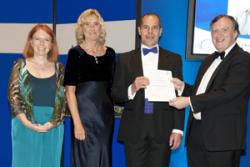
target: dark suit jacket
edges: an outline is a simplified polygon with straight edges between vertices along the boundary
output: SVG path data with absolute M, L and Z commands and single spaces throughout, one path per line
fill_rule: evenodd
M 205 143 L 205 147 L 210 151 L 215 151 L 232 150 L 243 149 L 245 145 L 246 133 L 247 109 L 250 90 L 250 54 L 244 51 L 236 44 L 216 69 L 209 82 L 205 93 L 196 96 L 191 96 L 191 102 L 195 112 L 201 112 L 202 117 L 201 126 L 203 139 Z M 194 87 L 187 87 L 184 91 L 186 95 L 191 91 L 195 95 L 202 78 L 204 74 L 214 60 L 215 55 L 213 54 L 205 59 L 200 68 Z M 193 117 L 190 112 L 186 142 L 187 142 Z
M 142 135 L 144 110 L 144 89 L 140 89 L 136 94 L 133 100 L 128 100 L 128 89 L 129 85 L 133 83 L 136 77 L 143 76 L 142 62 L 141 57 L 141 52 L 140 48 L 120 55 L 120 57 L 116 67 L 115 75 L 112 90 L 112 96 L 114 101 L 118 103 L 124 103 L 124 111 L 121 119 L 118 140 L 125 141 L 136 142 L 140 137 Z M 169 106 L 167 102 L 155 102 L 153 110 L 154 110 L 153 117 L 153 128 L 156 140 L 160 142 L 164 142 L 168 141 L 172 129 L 178 129 L 183 130 L 184 115 L 184 111 L 179 111 Z M 159 58 L 158 69 L 167 70 L 171 70 L 174 77 L 182 78 L 182 63 L 180 58 L 178 55 L 160 48 L 159 54 Z

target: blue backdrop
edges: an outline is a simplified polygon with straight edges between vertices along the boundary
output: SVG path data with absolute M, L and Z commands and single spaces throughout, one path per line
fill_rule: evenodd
M 142 13 L 151 12 L 155 12 L 160 15 L 163 25 L 163 35 L 160 44 L 165 48 L 178 53 L 182 56 L 183 64 L 183 70 L 184 80 L 189 83 L 193 83 L 200 64 L 198 61 L 189 61 L 185 60 L 186 32 L 188 12 L 188 0 L 142 0 Z M 115 1 L 117 0 L 104 0 L 100 1 L 90 0 L 73 0 L 75 1 L 59 0 L 57 6 L 57 20 L 59 24 L 69 23 L 73 23 L 83 9 L 90 7 L 99 9 L 105 20 L 109 20 L 110 21 L 128 19 L 126 20 L 135 19 L 135 1 L 131 0 Z M 47 23 L 52 23 L 52 4 L 51 0 L 36 0 L 36 2 L 29 0 L 22 1 L 18 0 L 10 0 L 8 1 L 1 1 L 0 12 L 0 31 L 1 29 L 1 23 L 36 23 L 40 22 Z M 11 146 L 10 123 L 11 118 L 7 101 L 7 85 L 9 76 L 13 61 L 17 58 L 21 56 L 21 54 L 7 54 L 0 51 L 0 69 L 1 73 L 0 78 L 0 128 L 0 167 L 7 167 L 11 166 Z M 115 119 L 115 125 L 113 145 L 113 167 L 125 167 L 125 164 L 123 150 L 123 145 L 117 142 L 117 133 L 120 121 Z M 182 142 L 181 148 L 173 152 L 171 159 L 171 163 L 170 167 L 186 167 L 186 154 L 184 146 Z M 69 119 L 66 119 L 65 152 L 65 166 L 69 167 L 70 137 L 70 123 Z M 246 152 L 246 154 L 241 157 L 241 167 L 250 167 L 250 138 L 248 137 L 248 142 Z M 64 63 L 66 59 L 66 56 L 62 55 L 60 59 Z M 7 40 L 11 40 L 15 43 L 15 39 L 5 39 Z M 250 133 L 250 128 L 248 128 L 248 136 Z M 248 118 L 250 117 L 250 113 L 248 111 Z M 188 115 L 186 112 L 186 119 Z

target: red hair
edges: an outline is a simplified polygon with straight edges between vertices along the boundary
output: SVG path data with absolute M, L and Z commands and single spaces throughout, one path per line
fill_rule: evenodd
M 59 55 L 58 47 L 55 34 L 54 33 L 51 28 L 47 25 L 43 24 L 38 24 L 34 26 L 29 33 L 28 36 L 24 50 L 23 55 L 25 58 L 29 58 L 34 56 L 34 51 L 32 46 L 31 45 L 31 41 L 33 37 L 33 36 L 37 31 L 41 30 L 47 33 L 51 38 L 51 43 L 52 43 L 50 51 L 49 51 L 47 59 L 51 62 L 56 62 Z

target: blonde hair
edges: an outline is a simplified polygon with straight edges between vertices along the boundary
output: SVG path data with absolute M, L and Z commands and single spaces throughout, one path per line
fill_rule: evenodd
M 88 9 L 84 11 L 83 11 L 79 17 L 76 25 L 75 34 L 77 43 L 80 44 L 85 40 L 85 37 L 83 31 L 83 26 L 86 22 L 86 18 L 91 15 L 95 15 L 98 19 L 98 21 L 101 27 L 100 34 L 98 41 L 100 44 L 104 44 L 106 40 L 106 32 L 104 24 L 104 21 L 99 12 L 95 9 Z
M 58 58 L 59 54 L 58 47 L 55 35 L 51 28 L 47 25 L 43 24 L 38 24 L 34 26 L 29 33 L 28 36 L 25 47 L 23 52 L 23 56 L 26 58 L 29 58 L 34 56 L 34 50 L 32 46 L 31 45 L 31 41 L 33 37 L 33 36 L 37 31 L 41 30 L 47 33 L 51 38 L 51 48 L 49 52 L 48 51 L 48 55 L 47 59 L 51 62 L 56 62 Z

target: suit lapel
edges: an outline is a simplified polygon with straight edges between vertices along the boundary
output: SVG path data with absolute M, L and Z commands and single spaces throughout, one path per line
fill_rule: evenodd
M 201 68 L 197 76 L 197 79 L 195 83 L 194 95 L 196 93 L 202 79 L 205 73 L 210 66 L 214 60 L 215 59 L 215 55 L 213 53 L 211 56 L 206 59 L 200 68 Z
M 141 56 L 141 50 L 140 48 L 136 50 L 135 53 L 136 54 L 133 54 L 131 58 L 130 65 L 132 71 L 132 75 L 135 77 L 139 76 L 143 76 L 143 70 Z
M 160 56 L 162 55 L 162 51 L 160 47 L 159 49 L 159 53 L 158 60 L 158 69 L 162 69 L 162 67 L 164 67 L 165 62 L 164 57 L 166 56 Z
M 235 51 L 236 51 L 238 47 L 237 43 L 231 50 L 221 63 L 219 65 L 216 69 L 211 77 L 207 86 L 206 90 L 208 90 L 213 82 L 218 73 L 224 66 L 225 63 L 226 65 L 233 56 L 234 54 L 235 56 Z
M 168 56 L 166 55 L 164 55 L 163 51 L 159 46 L 159 50 L 158 63 L 158 69 L 162 69 L 165 70 L 167 66 L 168 62 L 169 64 L 170 62 L 169 63 L 167 59 L 168 59 Z

